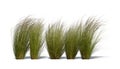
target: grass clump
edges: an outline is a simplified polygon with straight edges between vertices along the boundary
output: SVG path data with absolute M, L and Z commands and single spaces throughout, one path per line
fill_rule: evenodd
M 43 25 L 41 20 L 33 20 L 33 22 L 31 23 L 33 23 L 30 27 L 29 31 L 30 45 L 30 53 L 31 59 L 38 59 L 39 57 L 39 53 L 41 50 L 43 46 L 42 31 L 43 33 Z
M 24 59 L 25 56 L 27 51 L 28 51 L 29 47 L 29 41 L 28 32 L 30 24 L 31 21 L 33 21 L 29 18 L 26 18 L 20 22 L 17 26 L 14 33 L 14 36 L 13 41 L 14 39 L 13 48 L 14 54 L 16 59 Z
M 61 22 L 57 22 L 57 24 L 53 24 L 51 27 L 50 25 L 46 33 L 46 41 L 48 53 L 51 59 L 59 59 L 62 55 L 64 52 L 64 35 L 63 26 L 59 23 Z
M 66 32 L 65 37 L 65 50 L 67 59 L 74 59 L 75 58 L 78 51 L 78 38 L 77 34 L 78 30 L 77 26 L 73 26 L 75 27 L 70 27 L 68 31 Z
M 91 56 L 96 46 L 100 39 L 99 40 L 99 36 L 98 32 L 97 32 L 101 25 L 100 24 L 99 20 L 93 17 L 89 17 L 85 23 L 84 25 L 80 25 L 79 32 L 79 47 L 82 59 L 90 59 Z

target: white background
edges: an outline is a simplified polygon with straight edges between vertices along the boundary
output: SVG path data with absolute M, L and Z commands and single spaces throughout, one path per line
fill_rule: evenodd
M 29 69 L 48 69 L 46 68 L 53 69 L 89 69 L 87 68 L 96 69 L 119 69 L 120 67 L 120 4 L 119 0 L 0 0 L 0 69 Z M 46 50 L 46 48 L 41 55 L 42 56 L 46 56 L 46 58 L 42 58 L 38 60 L 32 60 L 28 58 L 29 59 L 21 60 L 16 60 L 13 53 L 12 46 L 12 31 L 17 23 L 19 23 L 20 20 L 29 15 L 31 15 L 38 18 L 44 18 L 46 22 L 49 22 L 44 25 L 48 26 L 46 25 L 51 21 L 61 19 L 66 23 L 69 25 L 72 24 L 78 19 L 82 17 L 95 16 L 97 16 L 101 18 L 101 20 L 103 20 L 104 25 L 102 29 L 103 31 L 102 39 L 99 46 L 99 50 L 92 55 L 94 56 L 98 56 L 98 58 L 96 58 L 88 60 L 77 59 L 73 60 L 68 60 L 64 58 L 59 60 L 50 60 Z M 80 54 L 78 53 L 77 57 L 80 57 Z M 29 53 L 26 55 L 29 56 Z M 63 58 L 65 55 L 64 53 Z

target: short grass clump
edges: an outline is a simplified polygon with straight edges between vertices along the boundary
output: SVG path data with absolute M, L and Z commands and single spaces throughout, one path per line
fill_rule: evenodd
M 57 24 L 53 24 L 51 27 L 50 25 L 46 33 L 46 40 L 47 48 L 49 55 L 51 59 L 59 59 L 62 55 L 64 52 L 64 35 L 63 26 L 59 23 L 61 22 L 57 22 Z
M 90 59 L 91 56 L 96 46 L 100 39 L 99 40 L 99 36 L 98 32 L 97 32 L 101 25 L 100 26 L 100 21 L 97 19 L 93 17 L 89 17 L 85 23 L 85 24 L 82 22 L 84 25 L 80 25 L 81 28 L 79 28 L 79 47 L 82 59 Z
M 24 59 L 27 51 L 28 51 L 29 47 L 29 41 L 28 32 L 30 24 L 31 21 L 33 21 L 29 18 L 26 18 L 20 22 L 17 26 L 14 33 L 14 39 L 13 37 L 14 42 L 13 45 L 13 49 L 15 56 L 16 59 Z
M 33 22 L 31 23 L 33 23 L 30 27 L 29 32 L 30 46 L 30 53 L 31 59 L 38 59 L 39 58 L 39 54 L 41 51 L 43 47 L 43 41 L 42 37 L 43 29 L 43 25 L 41 20 L 33 20 Z
M 73 26 L 69 28 L 70 29 L 66 32 L 65 37 L 65 50 L 67 59 L 75 59 L 76 55 L 78 51 L 78 36 L 77 32 L 78 34 L 78 29 L 77 25 L 75 26 L 73 28 Z

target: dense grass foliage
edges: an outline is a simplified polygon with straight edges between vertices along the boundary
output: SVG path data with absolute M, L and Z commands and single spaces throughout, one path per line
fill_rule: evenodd
M 60 23 L 59 21 L 57 24 L 53 24 L 51 27 L 50 25 L 46 33 L 46 40 L 47 48 L 49 55 L 51 59 L 59 59 L 62 55 L 64 52 L 64 34 L 63 27 Z
M 30 23 L 32 20 L 30 18 L 26 18 L 20 22 L 17 26 L 14 33 L 14 40 L 13 38 L 14 42 L 13 45 L 13 49 L 16 59 L 23 59 L 24 58 L 27 51 L 28 51 L 29 45 L 29 41 L 28 32 L 30 24 Z
M 78 29 L 77 25 L 75 26 L 73 28 L 73 26 L 70 28 L 69 29 L 66 33 L 65 36 L 65 50 L 67 59 L 74 59 L 78 51 L 78 36 L 77 32 L 78 34 Z
M 61 57 L 65 50 L 66 58 L 69 59 L 75 59 L 76 56 L 79 50 L 80 50 L 81 58 L 84 59 L 90 59 L 92 54 L 94 51 L 97 45 L 100 40 L 100 32 L 99 28 L 101 27 L 101 21 L 98 19 L 94 17 L 90 17 L 85 21 L 80 21 L 80 24 L 74 25 L 73 25 L 66 30 L 64 29 L 62 23 L 61 25 L 61 21 L 59 21 L 54 24 L 50 25 L 45 33 L 45 37 L 47 49 L 49 55 L 51 59 L 57 59 L 61 58 Z M 13 48 L 14 54 L 16 59 L 24 59 L 27 52 L 30 47 L 30 53 L 31 59 L 38 59 L 41 52 L 43 48 L 44 41 L 43 34 L 43 21 L 41 20 L 27 17 L 18 24 L 17 24 L 16 28 L 14 32 L 14 36 L 13 40 L 14 40 L 13 44 Z
M 91 56 L 96 46 L 99 41 L 99 35 L 97 31 L 101 25 L 100 26 L 100 21 L 99 20 L 94 18 L 95 17 L 89 17 L 84 24 L 82 21 L 82 25 L 79 26 L 82 28 L 79 28 L 79 47 L 82 59 L 89 59 Z
M 29 31 L 30 45 L 30 53 L 31 59 L 38 59 L 39 57 L 39 52 L 41 52 L 41 50 L 43 47 L 43 38 L 42 40 L 43 26 L 42 21 L 38 20 L 35 20 L 31 23 L 33 23 L 30 27 Z

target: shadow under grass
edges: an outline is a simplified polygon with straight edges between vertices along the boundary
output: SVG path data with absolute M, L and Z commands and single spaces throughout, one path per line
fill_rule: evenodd
M 37 59 L 44 59 L 49 57 L 43 56 L 41 56 Z M 30 56 L 26 56 L 25 59 L 31 59 L 31 57 Z
M 99 59 L 99 58 L 104 58 L 105 56 L 91 56 L 91 58 L 90 59 Z M 51 59 L 50 57 L 47 57 L 47 56 L 41 56 L 38 59 Z M 31 59 L 31 57 L 30 56 L 26 56 L 25 59 Z M 75 59 L 82 59 L 81 57 L 75 57 Z M 67 59 L 66 57 L 61 57 L 60 59 Z M 52 60 L 59 60 L 59 59 L 52 59 Z M 87 59 L 83 59 L 83 60 L 87 60 Z M 22 60 L 22 59 L 19 59 Z M 68 59 L 69 60 L 69 59 Z
M 68 59 L 66 57 L 62 57 L 59 59 Z
M 96 59 L 106 57 L 104 56 L 91 56 L 90 60 L 91 59 Z M 77 57 L 74 59 L 82 59 L 82 57 Z M 84 59 L 82 60 L 86 60 L 88 59 Z
M 61 57 L 57 59 L 48 57 L 48 59 L 54 60 L 65 59 L 67 58 L 65 57 Z
M 104 56 L 91 56 L 90 60 L 91 59 L 96 59 L 106 57 Z M 82 59 L 82 57 L 75 57 L 75 59 Z M 66 57 L 62 57 L 59 59 L 67 59 Z M 70 59 L 68 59 L 68 60 L 69 60 Z

